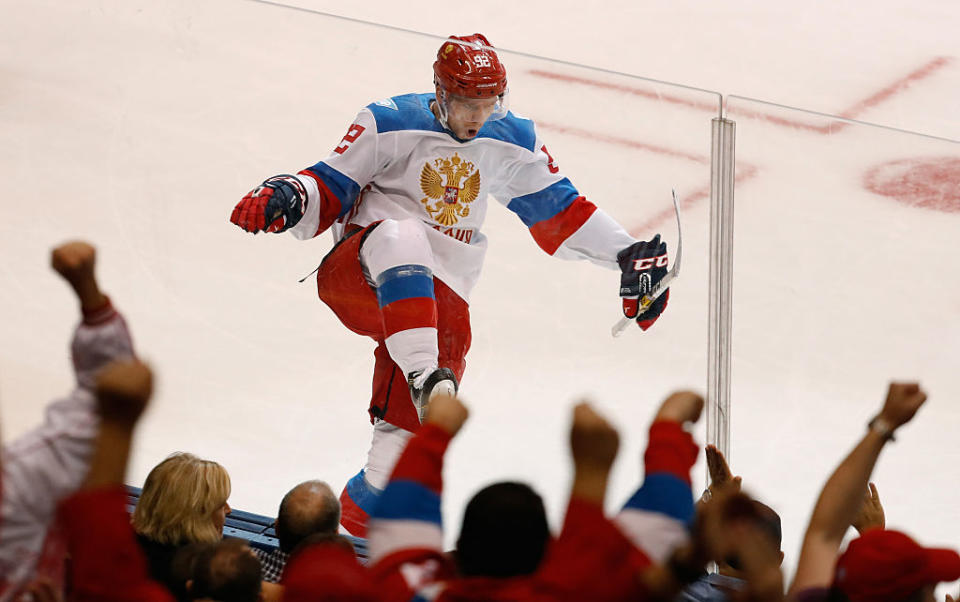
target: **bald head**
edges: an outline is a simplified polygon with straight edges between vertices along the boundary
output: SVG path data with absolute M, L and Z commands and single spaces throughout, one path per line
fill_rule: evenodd
M 337 532 L 340 518 L 340 506 L 339 501 L 328 484 L 322 481 L 310 480 L 299 484 L 289 491 L 282 500 L 279 509 L 276 528 L 280 549 L 286 553 L 290 553 L 306 538 L 314 534 L 333 534 Z

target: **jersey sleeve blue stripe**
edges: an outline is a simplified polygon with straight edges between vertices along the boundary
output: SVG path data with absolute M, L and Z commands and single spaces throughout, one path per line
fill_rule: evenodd
M 516 213 L 527 227 L 531 227 L 537 223 L 553 217 L 571 205 L 580 194 L 567 177 L 537 192 L 514 198 L 507 204 L 507 208 Z
M 654 473 L 646 476 L 643 484 L 625 505 L 625 509 L 630 508 L 660 513 L 688 524 L 694 517 L 694 508 L 691 489 L 686 482 L 669 473 Z
M 340 201 L 340 211 L 337 217 L 341 217 L 350 211 L 354 204 L 360 192 L 360 187 L 357 182 L 321 161 L 307 169 L 313 173 L 323 181 L 327 187 Z
M 415 481 L 397 480 L 389 483 L 377 503 L 371 516 L 372 519 L 387 520 L 414 520 L 441 525 L 441 496 Z

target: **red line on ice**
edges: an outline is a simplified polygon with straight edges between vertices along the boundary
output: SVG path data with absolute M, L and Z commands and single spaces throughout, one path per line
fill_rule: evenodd
M 645 143 L 634 140 L 601 134 L 594 131 L 564 126 L 538 120 L 538 127 L 544 129 L 598 141 L 613 145 L 642 150 L 657 154 L 688 160 L 696 163 L 710 165 L 709 157 Z M 674 216 L 674 210 L 671 203 L 666 208 L 652 216 L 642 223 L 627 230 L 633 235 L 638 236 L 649 234 L 650 230 L 655 229 Z M 687 194 L 680 193 L 680 203 L 681 209 L 687 209 L 710 196 L 710 184 L 698 188 Z M 758 171 L 756 167 L 743 161 L 737 161 L 736 168 L 735 182 L 742 182 L 754 177 Z
M 569 75 L 535 69 L 528 72 L 532 75 L 543 78 L 587 85 L 598 88 L 613 90 L 627 94 L 658 100 L 663 100 L 667 102 L 719 114 L 719 106 L 715 104 L 697 102 L 669 95 L 664 95 L 642 89 Z
M 581 129 L 537 120 L 537 126 L 561 133 L 568 134 L 620 146 L 644 150 L 660 154 L 681 158 L 699 163 L 709 164 L 711 159 L 707 156 L 694 154 L 623 138 L 598 133 L 592 130 Z
M 878 105 L 908 88 L 911 84 L 924 79 L 951 62 L 951 57 L 940 56 L 935 58 L 864 99 L 839 112 L 838 116 L 847 119 L 855 119 L 869 109 Z M 646 90 L 629 86 L 604 82 L 587 78 L 539 70 L 530 70 L 529 73 L 537 77 L 591 86 L 597 88 L 612 90 L 627 94 L 649 98 L 713 113 L 717 113 L 717 107 L 711 104 L 692 101 L 675 96 L 660 94 Z M 738 111 L 742 115 L 759 118 L 774 124 L 826 134 L 834 133 L 847 127 L 849 123 L 838 120 L 827 125 L 815 125 L 760 112 Z
M 630 234 L 637 237 L 642 237 L 657 229 L 666 222 L 672 219 L 674 215 L 672 204 L 640 224 L 629 229 Z M 680 206 L 683 211 L 694 206 L 703 200 L 710 198 L 710 184 L 696 189 L 687 195 L 680 194 Z M 742 183 L 754 177 L 758 170 L 754 166 L 738 161 L 736 166 L 735 183 Z
M 951 57 L 936 57 L 936 58 L 902 78 L 882 89 L 866 99 L 859 102 L 839 114 L 846 118 L 855 118 L 866 110 L 879 104 L 908 87 L 912 83 L 924 79 L 933 73 L 951 62 Z

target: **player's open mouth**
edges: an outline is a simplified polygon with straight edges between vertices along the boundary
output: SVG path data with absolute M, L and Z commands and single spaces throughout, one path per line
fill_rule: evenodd
M 473 128 L 469 128 L 468 127 L 467 132 L 468 137 L 474 137 L 478 134 L 478 129 Z

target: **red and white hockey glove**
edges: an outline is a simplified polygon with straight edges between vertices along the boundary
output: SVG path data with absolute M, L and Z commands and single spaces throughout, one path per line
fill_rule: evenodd
M 639 241 L 619 252 L 617 258 L 622 273 L 620 291 L 624 316 L 636 320 L 641 329 L 645 331 L 652 326 L 665 309 L 669 295 L 669 288 L 641 313 L 644 296 L 649 294 L 667 274 L 668 257 L 666 243 L 661 241 L 659 233 L 650 241 Z
M 261 231 L 270 232 L 282 232 L 296 225 L 302 217 L 307 205 L 307 192 L 302 182 L 293 175 L 278 175 L 268 179 L 242 199 L 233 210 L 230 221 L 246 231 L 256 233 Z

